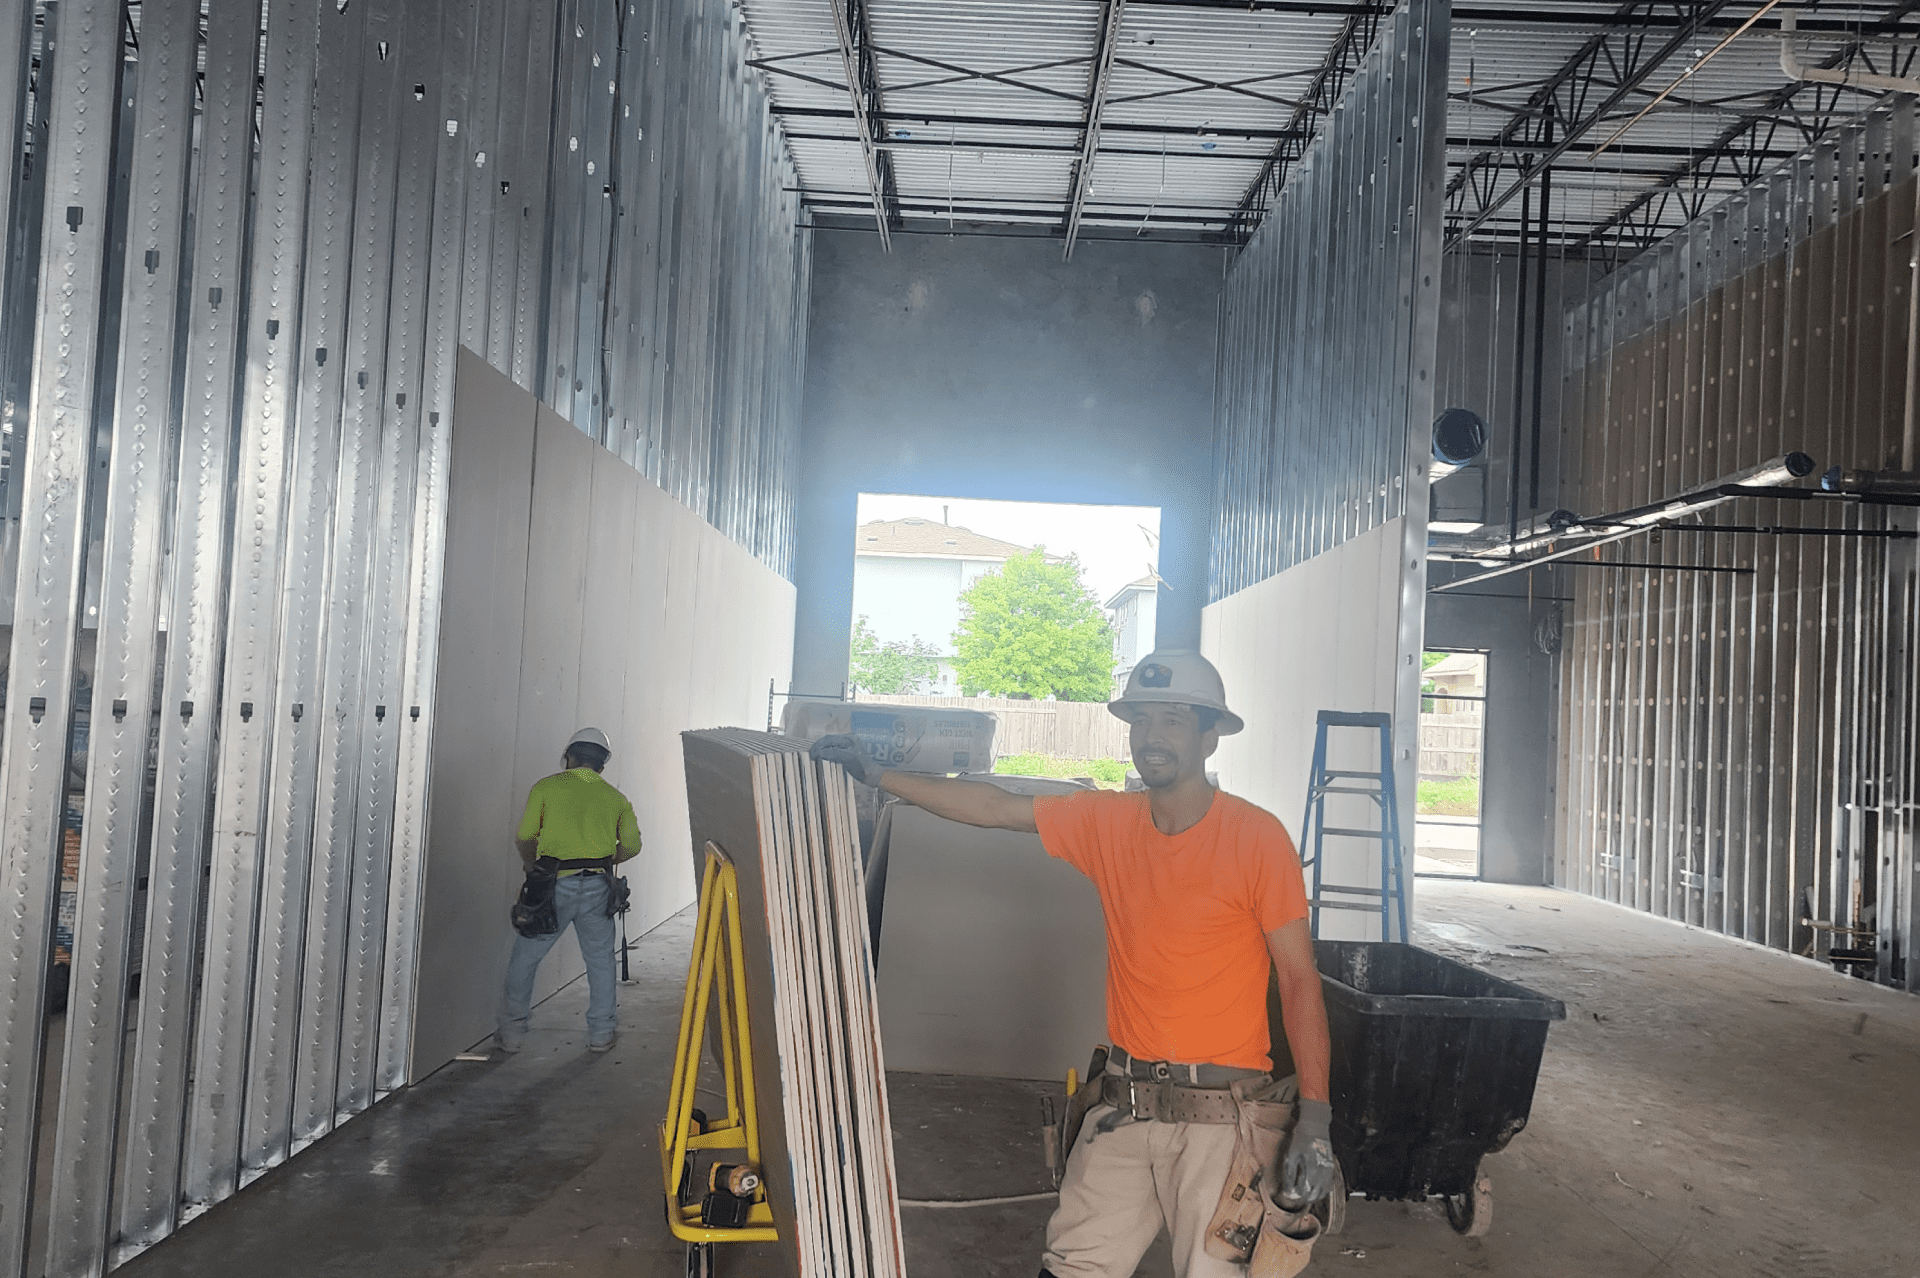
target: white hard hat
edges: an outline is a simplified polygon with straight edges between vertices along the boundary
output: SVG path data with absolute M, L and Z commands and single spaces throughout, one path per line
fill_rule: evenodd
M 1223 681 L 1213 664 L 1193 650 L 1169 648 L 1157 650 L 1141 659 L 1132 670 L 1122 697 L 1109 703 L 1108 709 L 1116 716 L 1131 723 L 1133 717 L 1126 708 L 1132 703 L 1173 703 L 1205 708 L 1217 712 L 1219 733 L 1229 735 L 1242 731 L 1245 723 L 1225 705 Z
M 574 732 L 567 743 L 568 747 L 578 744 L 586 744 L 596 746 L 611 755 L 611 748 L 605 733 L 596 727 L 581 727 Z

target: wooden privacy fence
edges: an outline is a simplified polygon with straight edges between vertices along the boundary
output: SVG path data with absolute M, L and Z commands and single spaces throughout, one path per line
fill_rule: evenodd
M 855 698 L 861 702 L 989 711 L 997 717 L 994 749 L 997 756 L 1033 754 L 1076 759 L 1129 759 L 1128 725 L 1111 714 L 1102 702 L 1027 701 L 1002 698 L 917 695 L 879 696 L 863 694 Z

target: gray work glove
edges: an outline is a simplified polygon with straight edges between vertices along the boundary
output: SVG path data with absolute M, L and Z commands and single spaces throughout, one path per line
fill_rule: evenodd
M 822 736 L 811 744 L 809 752 L 813 761 L 840 764 L 853 780 L 875 786 L 883 769 L 868 756 L 856 737 L 844 733 Z
M 1287 1148 L 1282 1157 L 1275 1201 L 1283 1210 L 1298 1213 L 1327 1197 L 1333 1188 L 1336 1163 L 1330 1140 L 1331 1107 L 1329 1102 L 1303 1098 L 1299 1099 L 1296 1119 Z

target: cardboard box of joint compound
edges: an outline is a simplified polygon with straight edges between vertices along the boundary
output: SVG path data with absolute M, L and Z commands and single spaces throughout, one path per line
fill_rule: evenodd
M 827 735 L 849 734 L 859 739 L 870 756 L 900 770 L 932 774 L 992 772 L 995 716 L 988 712 L 927 706 L 793 699 L 785 707 L 781 726 L 783 734 L 811 741 Z

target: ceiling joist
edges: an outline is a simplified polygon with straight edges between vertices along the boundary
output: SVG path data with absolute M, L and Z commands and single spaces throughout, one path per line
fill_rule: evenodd
M 1098 32 L 1086 103 L 1079 154 L 1069 177 L 1070 191 L 1063 228 L 1065 239 L 1063 256 L 1070 260 L 1087 199 L 1092 187 L 1092 176 L 1099 147 L 1103 116 L 1127 0 L 1106 0 Z

